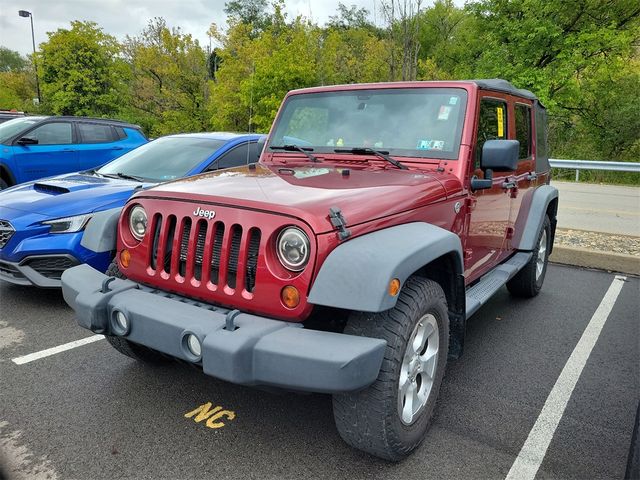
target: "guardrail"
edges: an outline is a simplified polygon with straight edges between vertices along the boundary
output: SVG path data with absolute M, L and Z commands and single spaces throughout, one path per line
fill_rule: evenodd
M 550 166 L 554 168 L 571 169 L 576 171 L 575 181 L 579 182 L 579 174 L 580 170 L 595 170 L 616 171 L 640 173 L 640 162 L 625 162 L 603 161 L 575 160 L 559 159 L 549 159 Z

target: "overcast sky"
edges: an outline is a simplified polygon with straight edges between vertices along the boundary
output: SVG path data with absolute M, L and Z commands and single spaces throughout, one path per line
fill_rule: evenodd
M 62 28 L 68 28 L 71 20 L 91 20 L 99 24 L 105 32 L 122 39 L 126 35 L 136 35 L 144 28 L 148 21 L 155 16 L 163 17 L 171 27 L 182 27 L 184 32 L 190 33 L 204 45 L 208 43 L 206 32 L 213 21 L 221 27 L 225 25 L 224 0 L 140 0 L 136 1 L 116 0 L 0 0 L 0 45 L 25 54 L 32 52 L 31 35 L 29 18 L 18 17 L 18 10 L 26 10 L 33 13 L 36 45 L 48 39 L 46 33 Z M 301 14 L 321 24 L 327 21 L 330 16 L 335 14 L 339 0 L 312 1 L 308 0 L 286 0 L 287 12 L 291 17 Z M 364 7 L 374 14 L 374 0 L 343 0 L 342 3 Z M 465 2 L 455 1 L 460 4 Z

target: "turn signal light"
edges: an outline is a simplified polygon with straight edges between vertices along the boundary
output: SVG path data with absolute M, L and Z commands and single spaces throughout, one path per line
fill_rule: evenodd
M 120 252 L 120 261 L 123 267 L 126 268 L 130 265 L 131 256 L 130 252 L 126 249 L 125 249 Z
M 281 292 L 281 299 L 284 305 L 289 308 L 292 309 L 298 306 L 300 302 L 300 297 L 299 292 L 296 287 L 292 286 L 285 286 Z
M 396 278 L 393 278 L 389 284 L 388 292 L 389 294 L 390 295 L 394 297 L 397 296 L 400 290 L 400 280 Z

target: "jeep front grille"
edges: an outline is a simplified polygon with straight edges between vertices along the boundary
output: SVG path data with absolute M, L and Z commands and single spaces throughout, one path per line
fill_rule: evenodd
M 261 231 L 254 227 L 246 228 L 238 224 L 226 225 L 221 221 L 212 221 L 204 219 L 194 220 L 188 217 L 178 218 L 174 215 L 170 215 L 165 219 L 159 214 L 155 214 L 151 228 L 152 230 L 150 267 L 157 272 L 182 277 L 187 283 L 193 279 L 199 282 L 209 282 L 214 285 L 227 286 L 232 289 L 242 286 L 247 292 L 253 292 L 256 281 L 257 263 L 261 237 Z
M 10 222 L 4 220 L 0 220 L 0 248 L 3 248 L 8 242 L 11 238 L 15 232 L 15 230 Z

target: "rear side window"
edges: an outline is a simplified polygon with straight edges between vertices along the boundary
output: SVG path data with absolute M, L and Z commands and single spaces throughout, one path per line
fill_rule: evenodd
M 248 144 L 245 143 L 234 148 L 220 157 L 216 162 L 211 165 L 208 170 L 214 170 L 235 167 L 257 162 L 259 158 L 260 153 L 257 142 L 252 142 Z
M 531 153 L 531 110 L 529 106 L 516 103 L 515 108 L 516 139 L 520 142 L 519 159 L 526 159 L 530 157 Z
M 480 168 L 482 151 L 482 148 L 486 140 L 503 139 L 508 139 L 507 124 L 507 105 L 505 101 L 496 99 L 486 98 L 481 99 L 478 125 L 476 157 L 475 168 Z
M 78 123 L 78 128 L 81 143 L 109 143 L 118 140 L 118 138 L 110 125 L 83 123 Z
M 122 127 L 113 127 L 116 133 L 118 139 L 123 139 L 127 138 L 127 135 Z
M 48 123 L 36 128 L 24 136 L 38 140 L 38 145 L 53 145 L 70 144 L 73 142 L 72 135 L 72 127 L 71 123 L 61 122 L 57 122 L 53 123 Z

